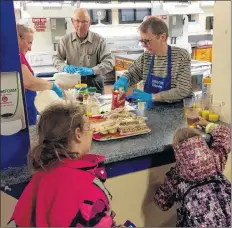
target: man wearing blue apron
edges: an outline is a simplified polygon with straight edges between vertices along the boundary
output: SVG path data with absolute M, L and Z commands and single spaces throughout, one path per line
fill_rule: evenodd
M 127 92 L 128 87 L 136 84 L 143 80 L 144 82 L 144 91 L 134 88 L 132 93 L 129 97 L 139 102 L 147 102 L 149 108 L 153 101 L 173 103 L 174 102 L 179 101 L 192 94 L 191 67 L 191 57 L 187 50 L 177 47 L 172 47 L 167 44 L 168 32 L 168 27 L 164 21 L 156 17 L 151 17 L 143 22 L 140 27 L 140 34 L 142 38 L 140 41 L 147 50 L 129 67 L 128 71 L 124 73 L 114 85 L 114 89 L 123 88 Z

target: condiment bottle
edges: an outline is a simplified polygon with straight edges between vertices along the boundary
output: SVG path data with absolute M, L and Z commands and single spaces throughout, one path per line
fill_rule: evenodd
M 113 110 L 117 108 L 124 107 L 125 105 L 125 100 L 126 94 L 124 90 L 124 88 L 119 88 L 119 90 L 113 90 L 112 95 L 112 105 L 111 109 Z
M 88 90 L 87 108 L 87 115 L 90 116 L 94 116 L 99 115 L 100 111 L 100 104 L 95 94 L 96 92 L 96 88 L 94 87 L 90 87 Z

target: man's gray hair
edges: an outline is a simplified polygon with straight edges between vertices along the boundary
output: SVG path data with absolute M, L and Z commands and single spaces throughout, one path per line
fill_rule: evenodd
M 140 25 L 139 30 L 139 31 L 143 33 L 147 33 L 149 29 L 150 29 L 153 34 L 156 35 L 166 34 L 168 38 L 168 28 L 166 23 L 161 19 L 157 17 L 153 16 L 152 16 L 146 20 Z

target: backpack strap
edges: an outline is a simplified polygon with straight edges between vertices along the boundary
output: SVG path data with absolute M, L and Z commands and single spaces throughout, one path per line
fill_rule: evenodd
M 185 202 L 185 199 L 186 197 L 192 189 L 202 186 L 212 183 L 216 183 L 221 184 L 223 183 L 219 180 L 209 180 L 207 181 L 203 181 L 205 182 L 198 183 L 188 188 L 186 192 L 185 193 L 182 198 L 182 202 Z

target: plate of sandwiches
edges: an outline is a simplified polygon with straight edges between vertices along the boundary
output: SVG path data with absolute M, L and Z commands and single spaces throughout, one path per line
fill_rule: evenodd
M 97 141 L 105 141 L 123 138 L 139 135 L 146 134 L 152 131 L 151 130 L 148 126 L 146 122 L 147 118 L 145 117 L 139 116 L 131 112 L 129 112 L 123 108 L 113 110 L 105 115 L 89 117 L 92 124 L 93 130 L 93 139 Z

